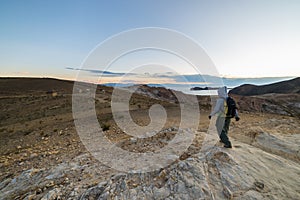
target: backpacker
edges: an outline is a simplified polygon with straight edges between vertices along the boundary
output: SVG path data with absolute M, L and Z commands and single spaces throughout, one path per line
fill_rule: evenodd
M 228 117 L 232 118 L 236 116 L 236 112 L 237 106 L 236 108 L 236 103 L 233 98 L 229 97 L 228 96 L 226 100 L 227 106 L 227 110 L 226 117 Z

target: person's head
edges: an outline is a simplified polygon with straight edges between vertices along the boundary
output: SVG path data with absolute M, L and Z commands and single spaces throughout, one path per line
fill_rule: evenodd
M 218 89 L 218 96 L 221 98 L 227 98 L 227 87 L 225 86 Z

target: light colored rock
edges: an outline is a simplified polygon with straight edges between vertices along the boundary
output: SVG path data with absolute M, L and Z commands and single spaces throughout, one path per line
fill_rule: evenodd
M 26 200 L 35 200 L 36 199 L 36 195 L 35 194 L 31 194 L 27 196 L 23 199 Z
M 298 144 L 293 142 L 289 142 L 285 140 L 283 140 L 275 136 L 268 133 L 263 132 L 258 134 L 255 139 L 254 145 L 268 152 L 282 156 L 292 159 L 296 161 L 300 161 L 299 146 Z M 299 133 L 298 138 L 300 138 L 300 134 Z
M 137 172 L 133 174 L 121 173 L 114 172 L 115 175 L 103 182 L 97 183 L 92 182 L 92 177 L 101 177 L 101 173 L 96 174 L 95 172 L 102 164 L 97 165 L 85 164 L 90 162 L 90 158 L 86 155 L 81 155 L 73 159 L 73 162 L 67 163 L 62 163 L 54 167 L 47 169 L 35 169 L 27 170 L 12 179 L 3 180 L 0 184 L 0 199 L 12 199 L 25 194 L 30 194 L 38 188 L 42 188 L 38 195 L 46 199 L 64 198 L 85 200 L 90 199 L 200 199 L 244 199 L 260 199 L 264 198 L 285 199 L 297 199 L 299 195 L 296 191 L 300 188 L 299 175 L 300 168 L 297 162 L 287 159 L 282 156 L 271 154 L 259 148 L 232 140 L 236 147 L 232 149 L 227 149 L 217 146 L 213 146 L 206 151 L 193 155 L 192 159 L 188 159 L 180 161 L 158 171 L 147 173 Z M 49 191 L 48 190 L 54 187 L 60 187 Z M 85 185 L 82 185 L 81 181 L 85 181 Z M 80 178 L 80 181 L 74 181 Z
M 37 157 L 39 155 L 36 153 L 32 153 L 30 156 L 31 159 Z
M 237 199 L 244 200 L 256 200 L 267 199 L 265 198 L 264 198 L 262 194 L 258 192 L 253 190 L 250 190 L 248 191 L 241 197 Z
M 298 181 L 300 166 L 294 162 L 281 157 L 272 155 L 264 151 L 250 145 L 240 144 L 241 148 L 237 148 L 230 150 L 225 149 L 221 147 L 214 147 L 204 154 L 195 156 L 193 160 L 185 160 L 171 166 L 163 170 L 158 174 L 139 174 L 138 176 L 147 178 L 131 189 L 126 189 L 125 184 L 129 182 L 132 176 L 126 176 L 124 180 L 113 178 L 112 182 L 105 186 L 100 198 L 104 197 L 108 199 L 117 197 L 119 199 L 126 197 L 125 199 L 194 199 L 233 199 L 236 197 L 239 199 L 261 199 L 266 196 L 275 196 L 279 199 L 283 199 L 284 197 L 295 198 L 297 189 L 300 185 Z M 159 187 L 153 187 L 154 182 L 162 179 L 166 182 L 160 182 Z M 272 191 L 265 183 L 276 189 Z M 273 168 L 276 166 L 282 166 L 282 168 Z M 255 180 L 258 176 L 260 180 Z M 120 188 L 125 188 L 125 190 L 120 190 Z M 237 141 L 233 142 L 238 145 Z
M 230 200 L 233 199 L 233 195 L 229 188 L 225 186 L 223 189 L 223 193 L 227 200 L 228 199 Z
M 60 196 L 62 195 L 61 190 L 58 188 L 54 188 L 56 189 L 51 190 L 45 195 L 40 199 L 43 200 L 56 200 L 61 198 Z
M 161 200 L 165 199 L 170 195 L 170 191 L 166 188 L 162 187 L 164 188 L 158 188 L 160 189 L 154 188 L 153 193 L 153 198 L 156 199 Z

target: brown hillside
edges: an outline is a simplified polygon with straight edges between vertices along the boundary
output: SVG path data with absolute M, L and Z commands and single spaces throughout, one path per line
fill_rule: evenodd
M 73 81 L 62 80 L 50 78 L 0 78 L 0 95 L 5 95 L 31 93 L 29 92 L 40 93 L 38 92 L 45 93 L 51 91 L 58 91 L 66 93 L 72 93 L 73 85 Z
M 272 93 L 286 94 L 295 93 L 300 93 L 300 77 L 294 79 L 280 82 L 266 85 L 259 86 L 255 85 L 247 84 L 242 85 L 231 90 L 230 93 L 239 95 L 248 96 L 260 95 Z

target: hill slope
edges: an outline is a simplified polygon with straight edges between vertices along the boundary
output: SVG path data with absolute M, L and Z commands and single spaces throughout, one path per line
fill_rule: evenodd
M 280 82 L 266 85 L 258 86 L 249 84 L 245 84 L 235 88 L 230 91 L 230 93 L 239 95 L 248 96 L 261 95 L 271 93 L 287 94 L 294 93 L 300 93 L 300 77 L 294 79 Z
M 49 91 L 54 91 L 71 94 L 72 93 L 73 85 L 73 81 L 63 80 L 51 78 L 0 78 L 0 95 L 6 95 L 4 96 L 15 94 L 28 94 L 33 92 L 34 93 L 45 93 Z

